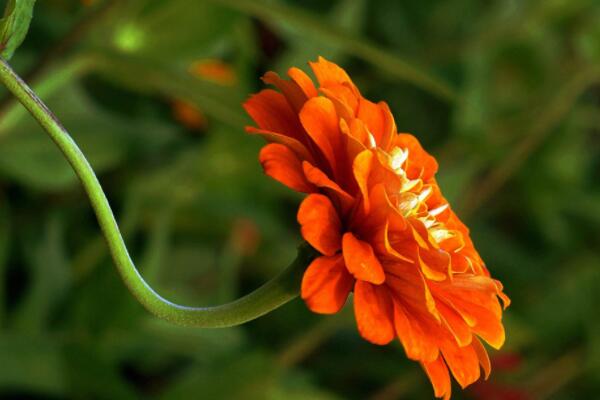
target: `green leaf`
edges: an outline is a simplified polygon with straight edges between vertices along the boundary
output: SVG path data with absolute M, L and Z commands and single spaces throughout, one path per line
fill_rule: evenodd
M 23 41 L 27 33 L 31 19 L 32 19 L 35 0 L 9 0 L 6 6 L 3 18 L 0 21 L 0 40 L 1 56 L 7 60 L 11 58 L 14 52 Z

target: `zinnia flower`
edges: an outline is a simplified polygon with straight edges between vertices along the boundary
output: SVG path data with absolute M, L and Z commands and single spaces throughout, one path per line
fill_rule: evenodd
M 232 66 L 220 60 L 214 59 L 204 59 L 193 62 L 188 71 L 194 76 L 205 79 L 224 86 L 233 86 L 237 81 L 237 77 L 235 71 Z
M 260 152 L 260 161 L 266 174 L 292 189 L 309 194 L 299 207 L 298 220 L 303 238 L 321 254 L 307 269 L 302 280 L 301 296 L 313 313 L 334 314 L 342 308 L 350 292 L 354 293 L 354 308 L 358 331 L 368 342 L 383 345 L 398 337 L 408 358 L 419 362 L 432 382 L 435 396 L 449 399 L 451 392 L 450 371 L 462 388 L 479 379 L 481 366 L 487 378 L 490 372 L 490 361 L 480 339 L 499 349 L 505 340 L 500 300 L 507 306 L 509 301 L 502 291 L 502 285 L 491 277 L 470 238 L 468 229 L 458 218 L 442 195 L 435 178 L 438 167 L 436 160 L 424 150 L 413 135 L 398 132 L 390 109 L 385 102 L 374 103 L 364 98 L 343 69 L 322 58 L 310 65 L 319 84 L 318 89 L 309 76 L 297 68 L 288 70 L 289 81 L 269 71 L 262 80 L 279 90 L 265 89 L 251 97 L 243 106 L 259 127 L 247 127 L 249 133 L 262 136 L 268 143 Z
M 206 127 L 207 121 L 201 109 L 194 104 L 186 100 L 180 99 L 176 99 L 171 102 L 172 110 L 172 114 L 175 120 L 185 127 L 191 130 L 201 130 Z

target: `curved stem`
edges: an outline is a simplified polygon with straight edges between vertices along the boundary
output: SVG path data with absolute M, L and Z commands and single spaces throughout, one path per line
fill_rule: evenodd
M 118 271 L 129 290 L 148 311 L 161 318 L 180 325 L 212 328 L 238 325 L 261 316 L 293 299 L 298 295 L 300 279 L 304 270 L 313 257 L 311 249 L 305 245 L 300 248 L 297 259 L 288 267 L 271 280 L 253 292 L 237 300 L 220 306 L 195 308 L 178 305 L 168 301 L 155 292 L 140 275 L 131 259 L 107 199 L 92 168 L 75 142 L 58 120 L 46 106 L 4 60 L 0 58 L 0 80 L 25 107 L 39 123 L 59 148 L 78 176 L 90 200 Z

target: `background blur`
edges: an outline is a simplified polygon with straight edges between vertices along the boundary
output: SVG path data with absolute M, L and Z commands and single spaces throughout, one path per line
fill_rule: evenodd
M 454 399 L 587 399 L 596 397 L 600 387 L 600 3 L 596 0 L 395 1 L 391 0 L 283 1 L 249 0 L 94 1 L 38 0 L 29 36 L 11 61 L 68 128 L 97 171 L 117 215 L 134 258 L 151 284 L 168 298 L 187 305 L 215 305 L 251 291 L 291 262 L 300 239 L 294 216 L 301 197 L 263 175 L 256 156 L 263 142 L 243 132 L 248 122 L 240 102 L 263 86 L 258 78 L 269 69 L 282 73 L 293 64 L 307 70 L 306 62 L 322 55 L 344 66 L 368 99 L 388 101 L 400 131 L 413 132 L 440 161 L 439 179 L 445 194 L 472 230 L 472 237 L 493 275 L 503 281 L 513 304 L 505 314 L 508 341 L 501 352 L 493 352 L 493 377 L 462 392 L 455 386 Z M 71 169 L 41 129 L 2 89 L 0 96 L 0 398 L 76 399 L 419 399 L 432 397 L 432 389 L 420 367 L 407 359 L 398 343 L 381 348 L 361 340 L 354 326 L 350 303 L 339 316 L 314 316 L 299 300 L 245 326 L 220 330 L 185 329 L 166 324 L 145 313 L 119 281 L 89 205 Z

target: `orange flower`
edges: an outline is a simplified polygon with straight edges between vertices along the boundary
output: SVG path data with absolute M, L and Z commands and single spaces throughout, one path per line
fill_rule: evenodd
M 490 371 L 490 362 L 480 338 L 496 349 L 501 347 L 505 339 L 499 298 L 507 306 L 509 301 L 502 291 L 502 285 L 492 278 L 471 242 L 468 231 L 451 209 L 434 179 L 438 166 L 436 160 L 424 150 L 414 136 L 397 132 L 393 117 L 386 102 L 374 103 L 364 98 L 343 69 L 322 58 L 310 65 L 319 83 L 318 90 L 308 75 L 294 67 L 288 71 L 289 81 L 272 72 L 266 73 L 262 80 L 280 90 L 266 89 L 251 97 L 243 106 L 259 127 L 247 127 L 249 133 L 262 136 L 269 142 L 260 152 L 260 161 L 266 174 L 292 189 L 309 194 L 300 205 L 298 219 L 304 239 L 322 254 L 311 263 L 303 277 L 301 296 L 312 311 L 325 314 L 336 313 L 343 306 L 350 292 L 354 292 L 354 311 L 359 332 L 368 341 L 382 346 L 397 337 L 404 347 L 407 357 L 420 362 L 432 383 L 436 397 L 450 398 L 451 389 L 449 369 L 462 388 L 478 380 L 481 366 L 487 376 Z
M 231 86 L 235 84 L 237 80 L 237 77 L 234 69 L 228 64 L 222 61 L 215 59 L 205 59 L 203 60 L 199 60 L 195 62 L 190 66 L 189 71 L 192 75 L 205 79 L 224 86 Z
M 185 127 L 192 130 L 201 130 L 206 127 L 207 120 L 201 110 L 194 104 L 188 101 L 179 99 L 172 100 L 172 113 L 175 120 L 179 122 Z

